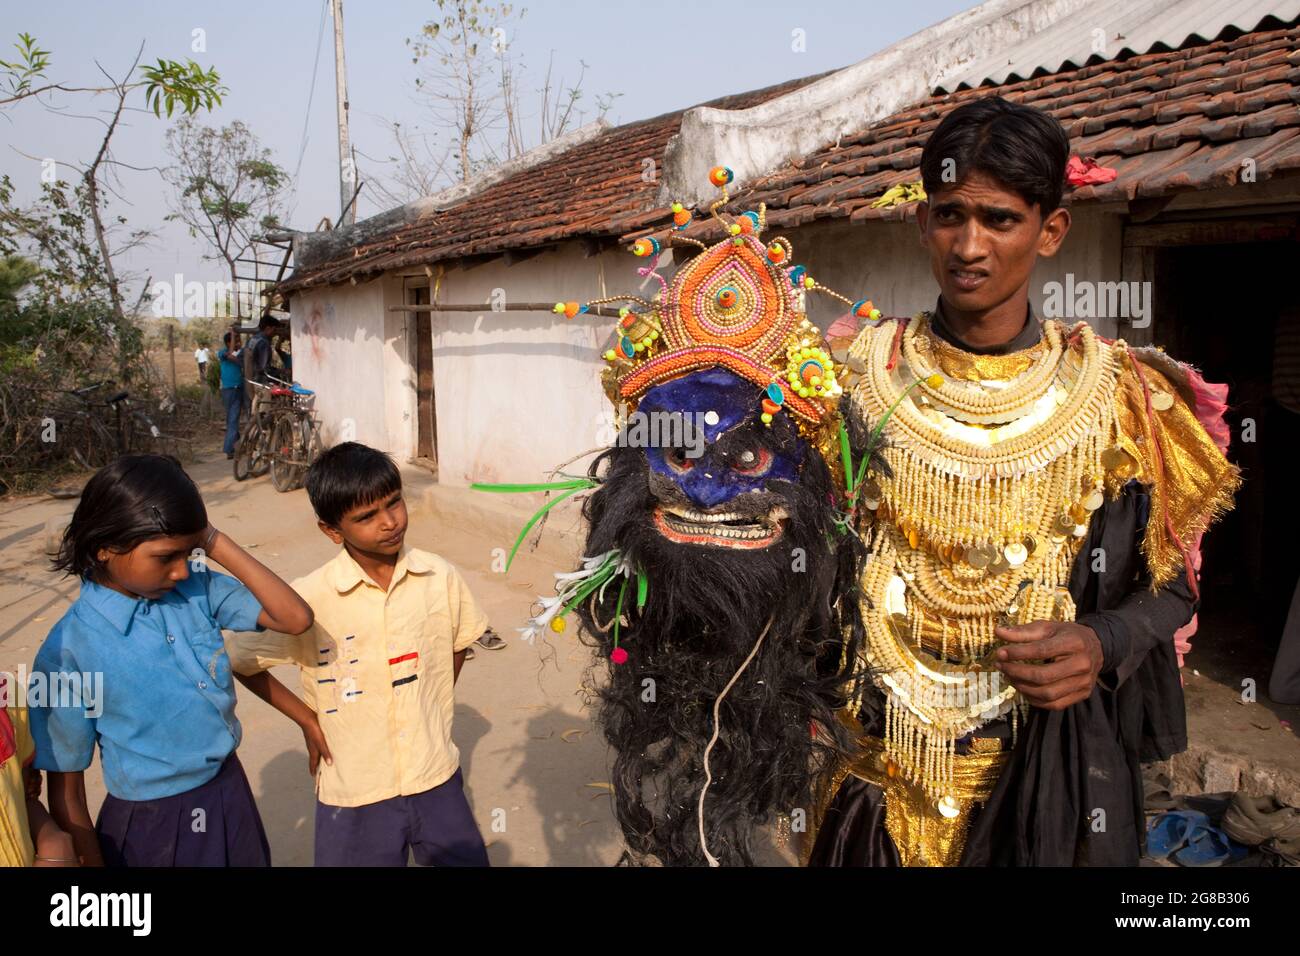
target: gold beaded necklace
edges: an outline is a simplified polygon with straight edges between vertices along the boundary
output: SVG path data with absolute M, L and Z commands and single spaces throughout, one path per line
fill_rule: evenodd
M 923 383 L 901 401 L 887 421 L 885 456 L 891 475 L 874 475 L 864 491 L 864 505 L 875 513 L 866 535 L 871 554 L 863 578 L 862 610 L 867 624 L 866 661 L 886 699 L 884 753 L 943 807 L 951 804 L 956 740 L 1009 712 L 1014 732 L 1022 703 L 992 662 L 997 624 L 1073 619 L 1075 610 L 1066 585 L 1093 512 L 1105 501 L 1104 451 L 1115 443 L 1115 396 L 1122 345 L 1107 346 L 1082 322 L 1067 335 L 1057 322 L 1044 323 L 1043 343 L 1026 353 L 1009 378 Z M 878 422 L 909 386 L 933 373 L 927 316 L 922 315 L 903 330 L 894 367 L 894 329 L 878 327 L 859 338 L 850 353 L 866 368 L 853 393 L 854 412 L 868 422 Z

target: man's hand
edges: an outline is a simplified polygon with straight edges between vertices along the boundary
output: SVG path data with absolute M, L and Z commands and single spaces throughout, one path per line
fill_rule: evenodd
M 332 766 L 332 757 L 323 731 L 319 724 L 316 714 L 312 713 L 309 718 L 303 722 L 301 726 L 309 757 L 309 771 L 312 777 L 316 777 L 319 761 L 323 758 L 327 764 Z
M 1071 622 L 1036 621 L 1025 625 L 996 627 L 995 635 L 1012 645 L 997 649 L 996 659 L 999 670 L 1031 705 L 1048 710 L 1061 710 L 1089 698 L 1102 667 L 1103 653 L 1100 641 L 1093 629 Z

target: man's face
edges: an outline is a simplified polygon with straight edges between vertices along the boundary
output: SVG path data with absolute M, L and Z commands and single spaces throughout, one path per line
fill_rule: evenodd
M 336 544 L 348 543 L 353 549 L 374 555 L 390 556 L 397 554 L 401 549 L 408 524 L 408 517 L 405 503 L 400 489 L 373 502 L 352 508 L 341 519 L 337 527 L 320 521 L 319 527 Z
M 974 172 L 956 185 L 939 191 L 917 208 L 922 244 L 929 252 L 932 271 L 940 287 L 944 301 L 964 313 L 984 313 L 1003 303 L 1028 284 L 1037 256 L 1054 256 L 1069 227 L 1069 213 L 1059 208 L 1044 218 L 1038 207 L 985 174 Z

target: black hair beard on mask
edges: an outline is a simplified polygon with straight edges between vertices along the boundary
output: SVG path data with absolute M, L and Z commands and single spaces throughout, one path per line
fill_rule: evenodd
M 748 498 L 782 505 L 789 513 L 783 535 L 764 550 L 743 550 L 671 542 L 657 532 L 650 518 L 669 484 L 651 472 L 641 449 L 618 447 L 605 452 L 591 467 L 604 481 L 583 508 L 590 525 L 585 554 L 596 555 L 615 548 L 649 579 L 647 606 L 637 611 L 635 579 L 625 589 L 619 643 L 630 655 L 623 665 L 608 662 L 621 577 L 578 609 L 585 631 L 607 665 L 609 681 L 600 689 L 597 719 L 615 754 L 612 783 L 617 817 L 633 856 L 653 856 L 665 866 L 706 864 L 697 817 L 699 796 L 705 781 L 703 757 L 713 730 L 713 703 L 746 659 L 766 625 L 771 624 L 761 648 L 720 704 L 720 735 L 709 756 L 712 779 L 704 806 L 704 831 L 709 852 L 723 865 L 751 865 L 753 831 L 779 814 L 802 809 L 810 819 L 812 783 L 847 742 L 836 712 L 854 674 L 862 628 L 856 592 L 864 549 L 857 535 L 835 529 L 830 472 L 818 454 L 807 454 L 799 484 L 776 480 Z

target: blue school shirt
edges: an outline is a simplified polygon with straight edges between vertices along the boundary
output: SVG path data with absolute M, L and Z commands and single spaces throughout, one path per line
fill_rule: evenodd
M 235 690 L 221 629 L 257 630 L 261 605 L 247 588 L 232 577 L 212 571 L 194 571 L 157 601 L 135 598 L 85 580 L 78 599 L 53 628 L 35 658 L 29 689 L 31 731 L 36 743 L 35 767 L 44 771 L 77 772 L 89 767 L 98 740 L 106 788 L 117 798 L 134 801 L 160 799 L 193 789 L 211 780 L 240 742 L 242 731 L 235 714 Z M 84 684 L 77 700 L 65 691 Z M 102 675 L 98 696 L 92 691 L 97 674 Z M 59 686 L 66 693 L 50 695 Z

